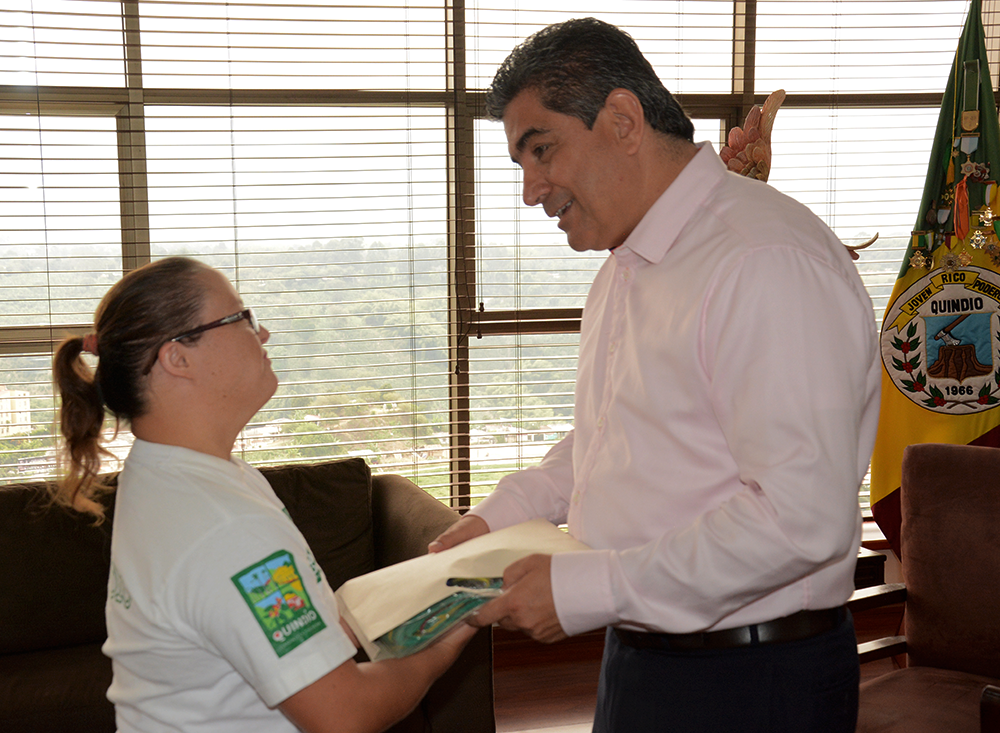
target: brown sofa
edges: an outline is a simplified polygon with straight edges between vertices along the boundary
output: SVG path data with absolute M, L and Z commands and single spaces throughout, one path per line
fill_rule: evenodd
M 41 481 L 0 487 L 0 555 L 4 560 L 4 580 L 0 598 L 0 730 L 21 733 L 114 733 L 114 709 L 104 696 L 111 679 L 111 663 L 99 650 L 105 638 L 104 608 L 108 579 L 111 520 L 96 528 L 90 518 L 47 506 Z M 360 458 L 314 464 L 267 468 L 262 470 L 307 540 L 334 589 L 349 578 L 424 553 L 428 542 L 459 517 L 400 475 L 373 475 Z M 433 686 L 416 711 L 391 729 L 395 733 L 494 733 L 491 634 L 486 628 L 476 636 L 454 666 Z

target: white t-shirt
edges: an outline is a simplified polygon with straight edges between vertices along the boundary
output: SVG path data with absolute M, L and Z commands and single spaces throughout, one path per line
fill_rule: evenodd
M 190 450 L 136 440 L 119 479 L 113 530 L 109 595 L 106 607 L 108 638 L 102 651 L 113 660 L 114 679 L 107 695 L 114 704 L 120 733 L 178 731 L 186 733 L 272 733 L 297 730 L 275 706 L 353 657 L 356 649 L 341 628 L 334 595 L 305 540 L 262 475 L 240 459 L 224 460 Z

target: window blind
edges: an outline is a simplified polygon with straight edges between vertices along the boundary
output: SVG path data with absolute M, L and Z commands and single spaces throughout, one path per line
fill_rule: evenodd
M 144 86 L 152 88 L 315 89 L 444 90 L 447 86 L 445 47 L 445 15 L 441 3 L 400 0 L 363 0 L 345 4 L 301 0 L 291 3 L 274 0 L 243 0 L 239 3 L 143 0 L 139 5 L 139 22 L 142 34 Z
M 98 298 L 128 269 L 163 256 L 187 253 L 223 270 L 273 333 L 269 350 L 280 380 L 279 391 L 242 435 L 238 450 L 253 463 L 273 463 L 362 454 L 376 470 L 403 473 L 455 508 L 474 504 L 505 472 L 534 463 L 571 425 L 579 311 L 602 254 L 575 254 L 542 209 L 525 207 L 500 124 L 480 118 L 482 94 L 505 55 L 535 29 L 572 17 L 591 14 L 627 29 L 696 121 L 697 138 L 721 146 L 725 133 L 777 87 L 789 93 L 774 128 L 771 184 L 809 205 L 849 245 L 879 236 L 857 263 L 880 320 L 915 218 L 942 92 L 968 6 L 967 0 L 802 1 L 640 0 L 514 3 L 491 0 L 331 2 L 298 1 L 9 0 L 0 11 L 0 250 L 0 482 L 53 474 L 53 404 L 49 359 L 62 335 L 88 331 Z M 990 49 L 997 48 L 996 2 L 983 3 Z M 125 432 L 115 445 L 123 456 L 130 440 Z

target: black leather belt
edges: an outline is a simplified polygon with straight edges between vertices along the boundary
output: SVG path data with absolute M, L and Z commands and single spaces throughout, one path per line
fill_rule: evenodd
M 712 650 L 728 649 L 803 640 L 836 628 L 848 618 L 845 605 L 837 608 L 818 610 L 805 610 L 767 622 L 723 630 L 685 634 L 649 633 L 615 628 L 614 633 L 622 644 L 639 649 L 655 649 L 675 651 Z

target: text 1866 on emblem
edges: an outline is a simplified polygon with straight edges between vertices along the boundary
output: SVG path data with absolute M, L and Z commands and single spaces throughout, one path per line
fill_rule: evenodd
M 889 306 L 881 336 L 882 359 L 887 372 L 897 389 L 920 407 L 945 414 L 962 415 L 990 409 L 1000 402 L 1000 275 L 984 268 L 968 267 L 950 272 L 937 271 L 917 280 Z

